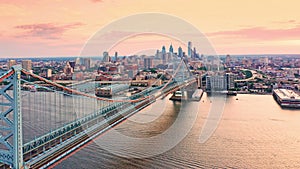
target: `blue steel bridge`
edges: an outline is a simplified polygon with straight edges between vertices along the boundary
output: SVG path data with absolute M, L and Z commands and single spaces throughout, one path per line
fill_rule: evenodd
M 182 59 L 169 81 L 159 86 L 155 85 L 147 87 L 142 91 L 131 96 L 114 99 L 102 98 L 85 91 L 84 86 L 88 87 L 90 92 L 91 84 L 85 85 L 80 83 L 80 87 L 66 87 L 29 72 L 23 69 L 18 65 L 14 67 L 0 77 L 0 160 L 2 168 L 45 168 L 53 164 L 81 146 L 85 144 L 115 125 L 149 105 L 159 98 L 196 83 L 196 78 L 192 76 L 185 63 Z M 34 86 L 36 90 L 25 90 L 24 84 L 29 84 Z M 40 83 L 36 83 L 32 81 L 40 81 Z M 92 83 L 88 80 L 87 83 Z M 25 79 L 31 79 L 30 81 Z

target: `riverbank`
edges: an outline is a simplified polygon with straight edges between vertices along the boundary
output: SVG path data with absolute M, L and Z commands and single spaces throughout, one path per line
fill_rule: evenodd
M 245 92 L 237 92 L 237 94 L 244 94 L 257 95 L 272 95 L 272 93 L 259 93 Z

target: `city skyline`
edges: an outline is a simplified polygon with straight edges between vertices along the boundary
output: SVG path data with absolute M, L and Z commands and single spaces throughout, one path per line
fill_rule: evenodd
M 215 48 L 218 54 L 299 54 L 300 34 L 299 20 L 300 14 L 296 12 L 299 5 L 297 1 L 281 2 L 283 1 L 250 1 L 242 2 L 233 0 L 224 2 L 208 1 L 192 1 L 189 3 L 183 3 L 178 0 L 170 2 L 152 1 L 142 1 L 126 0 L 121 2 L 109 1 L 79 1 L 72 3 L 72 7 L 65 1 L 42 1 L 36 2 L 6 1 L 0 3 L 2 25 L 0 26 L 1 34 L 1 46 L 3 47 L 0 53 L 0 58 L 13 57 L 30 57 L 53 56 L 78 56 L 83 46 L 90 37 L 104 26 L 115 20 L 131 15 L 148 12 L 153 12 L 171 15 L 182 19 L 191 24 L 205 34 Z M 169 44 L 170 40 L 166 37 L 148 36 L 147 37 L 139 36 L 126 43 L 128 49 L 137 46 L 142 49 L 150 44 L 158 45 L 163 44 Z M 125 32 L 121 29 L 117 32 L 112 32 L 109 36 L 117 36 Z M 131 52 L 126 50 L 118 55 L 126 55 Z M 281 15 L 271 15 L 279 12 Z M 193 36 L 187 33 L 185 36 Z M 142 40 L 144 43 L 140 45 Z M 176 45 L 174 41 L 172 43 Z
M 300 15 L 299 11 L 300 1 L 292 0 L 243 0 L 212 1 L 196 0 L 169 0 L 165 1 L 157 0 L 146 1 L 136 0 L 79 0 L 75 1 L 57 0 L 26 0 L 1 0 L 0 8 L 0 83 L 0 168 L 62 168 L 251 168 L 300 168 Z

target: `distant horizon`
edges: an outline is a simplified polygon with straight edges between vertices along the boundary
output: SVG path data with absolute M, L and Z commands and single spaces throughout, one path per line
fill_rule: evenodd
M 40 59 L 60 58 L 83 58 L 88 57 L 92 58 L 99 57 L 103 57 L 102 55 L 84 56 L 76 55 L 78 56 L 73 55 L 75 56 L 70 55 L 67 55 L 63 56 L 25 56 L 15 57 L 13 56 L 9 58 L 0 57 L 0 60 L 20 59 L 31 59 L 29 58 L 37 59 L 42 58 Z M 216 56 L 224 56 L 229 55 L 234 57 L 247 56 L 281 56 L 299 56 L 300 58 L 300 53 L 298 54 L 219 54 Z M 117 57 L 131 56 L 135 56 L 133 55 L 120 55 Z M 214 56 L 216 55 L 210 54 L 203 54 L 205 56 Z M 148 55 L 144 54 L 147 56 L 154 56 L 154 54 L 152 55 Z M 136 55 L 139 56 L 144 55 L 142 54 L 140 55 Z M 203 55 L 202 54 L 198 54 L 201 55 Z M 115 56 L 110 56 L 113 57 Z

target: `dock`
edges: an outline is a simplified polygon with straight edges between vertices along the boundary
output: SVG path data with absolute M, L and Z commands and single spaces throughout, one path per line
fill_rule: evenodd
M 196 89 L 194 92 L 190 91 L 183 91 L 185 92 L 180 91 L 176 91 L 170 98 L 170 100 L 177 101 L 187 100 L 194 101 L 200 101 L 200 100 L 202 97 L 203 93 L 204 93 L 202 89 Z

